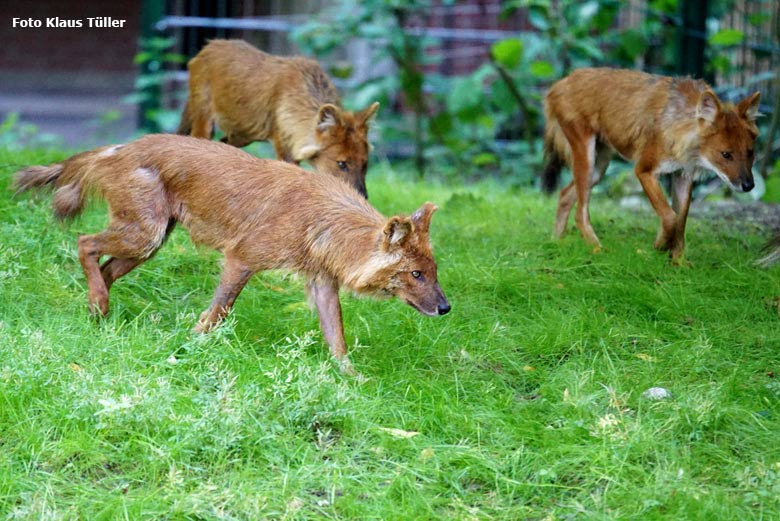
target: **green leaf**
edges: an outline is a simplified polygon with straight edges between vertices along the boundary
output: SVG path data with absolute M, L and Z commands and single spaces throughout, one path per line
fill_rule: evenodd
M 597 13 L 599 9 L 599 2 L 591 0 L 593 1 L 584 2 L 580 5 L 578 11 L 579 19 L 579 23 L 585 23 Z
M 545 31 L 549 29 L 550 25 L 547 14 L 546 10 L 539 8 L 530 8 L 528 14 L 528 18 L 531 25 L 537 29 L 541 31 Z
M 742 31 L 735 29 L 723 29 L 710 36 L 709 43 L 713 45 L 728 46 L 735 45 L 741 43 L 744 38 L 744 34 Z
M 776 203 L 780 203 L 780 176 L 776 175 L 770 175 L 766 180 L 766 189 L 764 194 L 762 198 L 765 202 Z
M 492 105 L 506 111 L 509 106 L 513 112 L 517 110 L 516 101 L 506 84 L 503 80 L 498 79 L 492 83 L 490 99 Z
M 555 74 L 555 70 L 553 66 L 550 62 L 539 60 L 541 61 L 535 61 L 530 64 L 530 71 L 533 76 L 543 79 L 551 77 Z
M 447 97 L 447 109 L 456 114 L 466 112 L 470 109 L 478 107 L 481 103 L 482 99 L 482 91 L 481 84 L 472 77 L 467 77 L 456 79 L 450 92 Z
M 432 134 L 439 136 L 443 136 L 447 134 L 452 130 L 453 126 L 452 118 L 449 112 L 443 111 L 429 119 L 429 128 Z
M 647 48 L 647 42 L 645 36 L 639 31 L 633 29 L 629 29 L 622 32 L 619 36 L 617 50 L 618 52 L 626 61 L 631 62 L 646 52 Z
M 716 71 L 724 73 L 730 71 L 732 67 L 731 63 L 728 57 L 722 55 L 718 55 L 713 57 L 710 61 L 710 66 L 716 70 Z
M 522 42 L 516 38 L 508 38 L 494 43 L 491 48 L 491 54 L 495 61 L 506 68 L 513 69 L 519 65 L 522 55 Z
M 771 20 L 771 15 L 768 11 L 764 13 L 756 13 L 748 16 L 748 22 L 752 25 L 759 26 Z
M 477 154 L 471 159 L 471 163 L 475 166 L 483 166 L 494 165 L 498 163 L 496 155 L 490 152 L 484 152 Z

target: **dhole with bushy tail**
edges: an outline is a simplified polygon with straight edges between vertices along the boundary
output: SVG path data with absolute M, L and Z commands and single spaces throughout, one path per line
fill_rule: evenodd
M 684 251 L 684 235 L 694 176 L 700 169 L 712 170 L 736 192 L 750 191 L 755 186 L 751 171 L 754 155 L 754 145 L 758 131 L 754 121 L 758 114 L 759 92 L 752 94 L 735 106 L 721 102 L 706 83 L 688 78 L 673 78 L 634 71 L 603 68 L 583 68 L 575 71 L 551 87 L 545 99 L 546 126 L 545 145 L 547 164 L 542 180 L 543 188 L 550 193 L 554 190 L 562 167 L 567 163 L 571 168 L 574 180 L 561 191 L 555 224 L 555 233 L 559 238 L 565 231 L 569 214 L 576 200 L 575 222 L 586 241 L 598 247 L 600 243 L 590 223 L 588 204 L 590 190 L 602 177 L 614 151 L 635 163 L 635 172 L 661 223 L 655 242 L 656 249 L 669 250 L 672 259 L 679 259 Z M 668 203 L 658 181 L 658 175 L 672 173 L 672 208 Z
M 215 124 L 225 133 L 223 141 L 239 148 L 255 141 L 272 140 L 278 159 L 297 164 L 305 160 L 318 170 L 345 179 L 367 198 L 365 179 L 369 153 L 368 132 L 370 121 L 379 107 L 377 101 L 360 113 L 342 110 L 340 98 L 332 82 L 316 61 L 301 57 L 280 57 L 267 54 L 240 40 L 212 40 L 188 63 L 189 77 L 189 95 L 177 133 L 211 139 Z
M 331 352 L 347 373 L 352 371 L 346 351 L 338 292 L 341 286 L 363 295 L 399 298 L 425 315 L 445 315 L 451 308 L 437 280 L 437 270 L 429 240 L 429 223 L 436 206 L 427 202 L 411 216 L 383 217 L 349 185 L 328 175 L 308 173 L 289 163 L 260 159 L 226 144 L 173 135 L 149 135 L 127 144 L 103 147 L 74 156 L 56 165 L 27 167 L 15 175 L 17 191 L 48 185 L 56 187 L 53 202 L 55 214 L 60 218 L 72 217 L 83 209 L 86 195 L 92 191 L 108 201 L 110 221 L 104 232 L 78 237 L 78 257 L 87 279 L 89 307 L 100 316 L 109 312 L 109 293 L 112 283 L 155 255 L 177 222 L 187 228 L 193 241 L 220 250 L 224 255 L 224 269 L 210 307 L 201 314 L 196 330 L 203 333 L 214 327 L 230 310 L 243 287 L 256 271 L 285 268 L 307 276 L 307 292 L 318 313 L 322 332 Z

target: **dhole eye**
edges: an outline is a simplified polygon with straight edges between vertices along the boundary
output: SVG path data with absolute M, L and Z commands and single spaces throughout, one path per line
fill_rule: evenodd
M 347 170 L 347 163 L 344 161 L 337 161 L 337 166 L 342 170 Z
M 729 160 L 729 161 L 733 159 L 731 152 L 727 151 L 722 151 L 721 154 L 724 159 Z
M 411 272 L 412 276 L 416 279 L 420 279 L 422 277 L 422 273 L 420 271 L 416 271 L 416 270 Z

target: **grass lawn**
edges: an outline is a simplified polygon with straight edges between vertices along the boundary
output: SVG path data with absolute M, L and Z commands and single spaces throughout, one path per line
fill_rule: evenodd
M 687 267 L 674 267 L 651 247 L 658 221 L 653 214 L 626 210 L 597 195 L 591 205 L 594 226 L 606 249 L 596 254 L 574 233 L 557 242 L 550 238 L 556 201 L 531 192 L 508 191 L 490 183 L 462 186 L 410 182 L 387 167 L 376 167 L 367 181 L 372 201 L 385 215 L 412 211 L 428 199 L 440 205 L 431 227 L 441 283 L 454 308 L 446 317 L 426 318 L 402 303 L 341 297 L 352 361 L 365 379 L 343 377 L 331 362 L 313 313 L 305 306 L 301 279 L 285 273 L 258 274 L 239 298 L 234 312 L 219 330 L 200 337 L 189 332 L 217 286 L 219 254 L 194 247 L 180 228 L 155 258 L 118 282 L 111 291 L 111 316 L 98 322 L 87 314 L 85 281 L 76 254 L 76 235 L 98 231 L 106 220 L 100 204 L 66 227 L 52 220 L 49 195 L 12 197 L 7 187 L 14 167 L 60 159 L 62 153 L 0 152 L 0 302 L 0 518 L 27 519 L 260 519 L 778 519 L 780 515 L 780 279 L 777 270 L 759 270 L 751 265 L 768 231 L 746 226 L 722 226 L 695 219 L 689 221 Z M 641 394 L 654 385 L 670 390 L 671 398 L 652 401 Z

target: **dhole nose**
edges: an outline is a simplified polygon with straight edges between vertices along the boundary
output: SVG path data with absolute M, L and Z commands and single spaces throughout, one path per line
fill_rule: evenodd
M 752 178 L 744 180 L 743 180 L 741 185 L 744 192 L 748 192 L 754 188 L 755 184 Z
M 444 315 L 448 313 L 450 311 L 451 307 L 449 303 L 445 302 L 446 303 L 440 304 L 438 306 L 438 314 L 440 315 Z

